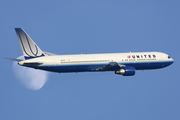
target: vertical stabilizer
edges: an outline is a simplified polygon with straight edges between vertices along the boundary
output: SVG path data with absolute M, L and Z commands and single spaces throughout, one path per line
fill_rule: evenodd
M 20 43 L 20 45 L 22 49 L 23 54 L 25 58 L 25 59 L 29 59 L 38 57 L 45 56 L 45 55 L 42 51 L 36 44 L 28 35 L 22 28 L 15 28 L 16 33 Z

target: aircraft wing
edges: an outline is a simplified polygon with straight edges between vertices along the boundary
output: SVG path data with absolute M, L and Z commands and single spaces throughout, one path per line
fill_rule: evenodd
M 106 70 L 113 71 L 118 70 L 122 67 L 125 67 L 125 65 L 118 64 L 117 62 L 111 62 L 106 65 L 102 67 L 95 69 L 92 70 L 95 71 L 108 71 Z

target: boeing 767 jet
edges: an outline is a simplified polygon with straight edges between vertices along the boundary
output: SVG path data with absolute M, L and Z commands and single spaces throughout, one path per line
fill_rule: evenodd
M 47 52 L 42 51 L 36 44 L 28 35 L 22 28 L 15 28 L 16 33 L 24 56 L 25 60 L 9 58 L 5 58 L 11 60 L 18 61 L 19 65 L 32 68 L 39 69 L 47 71 L 63 73 L 74 72 L 92 72 L 109 71 L 113 71 L 116 73 L 114 74 L 119 74 L 125 76 L 131 76 L 135 75 L 135 70 L 140 70 L 157 69 L 166 67 L 172 64 L 174 61 L 170 56 L 164 53 L 160 52 L 140 52 L 118 53 L 96 54 L 88 54 L 66 55 L 58 55 Z

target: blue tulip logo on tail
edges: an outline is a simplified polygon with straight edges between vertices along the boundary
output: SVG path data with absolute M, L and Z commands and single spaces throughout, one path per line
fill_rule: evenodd
M 38 57 L 45 56 L 41 49 L 36 45 L 36 44 L 28 35 L 22 28 L 15 28 L 16 33 L 22 49 L 24 57 L 26 58 L 24 59 L 29 59 Z

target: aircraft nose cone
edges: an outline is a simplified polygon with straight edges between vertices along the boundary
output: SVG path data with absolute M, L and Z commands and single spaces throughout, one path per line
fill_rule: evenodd
M 171 65 L 172 63 L 173 65 L 174 61 L 171 57 Z

